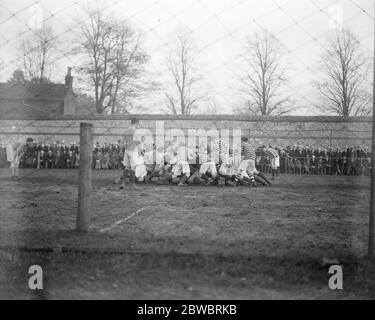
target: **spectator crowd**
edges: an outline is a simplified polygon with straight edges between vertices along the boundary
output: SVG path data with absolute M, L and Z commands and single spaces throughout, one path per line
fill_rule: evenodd
M 63 142 L 58 142 L 58 141 L 52 144 L 36 144 L 32 147 L 27 149 L 20 162 L 20 168 L 27 168 L 52 169 L 75 169 L 79 167 L 80 155 L 78 143 L 73 142 L 68 145 Z M 121 150 L 119 143 L 113 144 L 106 144 L 100 145 L 98 142 L 93 149 L 93 169 L 102 170 L 121 169 L 121 163 L 123 155 L 123 150 Z M 0 145 L 0 166 L 7 166 L 6 145 Z
M 301 146 L 294 145 L 285 147 L 274 147 L 278 152 L 280 159 L 280 173 L 291 174 L 339 175 L 370 175 L 371 155 L 368 147 L 354 146 L 341 148 Z M 58 141 L 52 144 L 37 144 L 27 150 L 20 162 L 20 168 L 59 169 L 75 169 L 79 167 L 79 161 L 80 157 L 79 146 L 74 142 L 67 144 Z M 93 164 L 92 166 L 94 170 L 116 170 L 123 169 L 123 165 L 124 149 L 119 141 L 116 143 L 96 143 L 93 149 Z M 256 166 L 261 172 L 268 173 L 271 171 L 271 159 L 260 147 L 256 149 Z M 0 167 L 4 167 L 8 166 L 6 154 L 6 144 L 0 144 Z
M 301 146 L 294 145 L 293 147 L 288 146 L 285 148 L 276 148 L 280 157 L 280 173 L 295 174 L 307 174 L 330 175 L 369 175 L 371 166 L 371 153 L 368 147 L 357 146 L 332 148 Z M 267 172 L 269 165 L 267 158 L 261 154 L 257 154 L 257 164 Z

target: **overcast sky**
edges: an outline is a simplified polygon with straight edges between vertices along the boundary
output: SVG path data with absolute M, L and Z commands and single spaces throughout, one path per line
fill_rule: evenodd
M 128 18 L 129 22 L 143 35 L 143 45 L 152 58 L 147 69 L 161 81 L 165 78 L 165 58 L 168 53 L 168 45 L 175 29 L 183 26 L 190 29 L 198 51 L 197 61 L 204 72 L 205 80 L 211 89 L 211 97 L 217 104 L 222 112 L 227 113 L 241 101 L 235 91 L 236 77 L 241 70 L 238 61 L 243 48 L 246 36 L 264 28 L 275 34 L 289 52 L 286 58 L 290 65 L 291 84 L 290 89 L 292 94 L 296 99 L 298 108 L 294 113 L 300 115 L 313 115 L 319 112 L 310 106 L 316 98 L 310 83 L 316 75 L 317 62 L 327 43 L 327 37 L 334 32 L 335 21 L 342 22 L 342 26 L 353 31 L 360 40 L 361 47 L 368 56 L 373 56 L 373 0 L 197 0 L 186 0 L 182 1 L 170 0 L 101 0 L 103 10 L 116 16 Z M 22 37 L 27 35 L 40 16 L 48 22 L 67 46 L 74 35 L 66 30 L 77 25 L 76 21 L 84 1 L 62 0 L 57 1 L 45 0 L 36 1 L 26 0 L 0 0 L 0 59 L 4 61 L 5 68 L 0 74 L 0 81 L 5 81 L 20 64 L 20 54 L 17 50 L 17 44 Z M 62 82 L 66 66 L 76 66 L 77 62 L 72 57 L 59 59 L 54 79 Z M 155 98 L 144 102 L 156 112 L 162 102 Z

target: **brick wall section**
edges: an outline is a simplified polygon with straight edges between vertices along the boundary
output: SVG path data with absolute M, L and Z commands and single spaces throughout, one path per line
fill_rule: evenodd
M 53 117 L 46 119 L 12 120 L 0 120 L 0 142 L 17 139 L 23 139 L 29 136 L 46 143 L 58 140 L 68 143 L 79 140 L 79 122 L 90 122 L 94 124 L 95 141 L 104 142 L 114 142 L 120 139 L 124 128 L 128 127 L 132 117 L 140 118 L 140 127 L 149 129 L 154 134 L 156 121 L 163 121 L 165 133 L 170 129 L 181 129 L 181 134 L 186 133 L 188 129 L 229 129 L 231 133 L 233 129 L 240 129 L 253 140 L 258 138 L 266 144 L 282 146 L 298 144 L 298 145 L 333 146 L 354 146 L 358 145 L 371 146 L 372 118 L 350 118 L 344 119 L 336 117 L 300 117 L 296 116 L 278 117 L 245 117 L 221 115 L 170 116 L 166 115 L 142 115 L 100 116 L 85 117 L 73 116 Z

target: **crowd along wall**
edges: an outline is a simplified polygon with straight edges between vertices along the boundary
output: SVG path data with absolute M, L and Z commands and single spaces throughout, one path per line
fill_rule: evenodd
M 249 136 L 251 141 L 255 143 L 263 142 L 264 144 L 278 146 L 296 145 L 330 147 L 359 146 L 371 146 L 371 138 L 372 122 L 370 118 L 310 117 L 291 116 L 279 117 L 249 117 L 225 115 L 196 115 L 192 116 L 170 115 L 131 115 L 103 116 L 98 115 L 89 117 L 69 116 L 51 117 L 47 119 L 36 119 L 20 120 L 14 119 L 0 120 L 0 142 L 4 143 L 10 140 L 20 140 L 30 136 L 36 140 L 45 144 L 57 141 L 68 143 L 79 141 L 79 125 L 82 121 L 93 123 L 94 127 L 94 142 L 116 142 L 121 139 L 124 129 L 130 125 L 131 118 L 135 117 L 140 120 L 140 127 L 147 129 L 155 135 L 157 126 L 163 126 L 164 134 L 169 135 L 186 135 L 189 129 L 202 130 L 228 130 L 231 135 L 234 129 L 240 129 L 243 134 Z

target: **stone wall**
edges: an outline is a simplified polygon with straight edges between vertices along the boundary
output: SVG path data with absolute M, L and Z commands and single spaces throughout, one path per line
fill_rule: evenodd
M 154 134 L 156 125 L 163 125 L 165 134 L 180 135 L 186 134 L 188 129 L 221 130 L 229 129 L 230 134 L 235 129 L 241 129 L 242 133 L 248 135 L 254 142 L 256 138 L 267 144 L 282 146 L 298 144 L 298 145 L 333 146 L 352 146 L 361 145 L 371 147 L 372 118 L 350 118 L 344 119 L 336 117 L 299 117 L 295 116 L 279 117 L 246 117 L 219 115 L 215 116 L 202 115 L 188 116 L 142 115 L 101 116 L 97 115 L 88 117 L 68 116 L 51 118 L 42 120 L 37 119 L 23 120 L 0 120 L 0 142 L 22 139 L 31 136 L 36 140 L 48 143 L 54 141 L 79 142 L 79 122 L 90 122 L 94 124 L 95 141 L 104 142 L 116 142 L 121 138 L 123 129 L 129 126 L 132 117 L 140 118 L 140 127 L 147 129 Z M 174 132 L 168 132 L 171 128 Z

